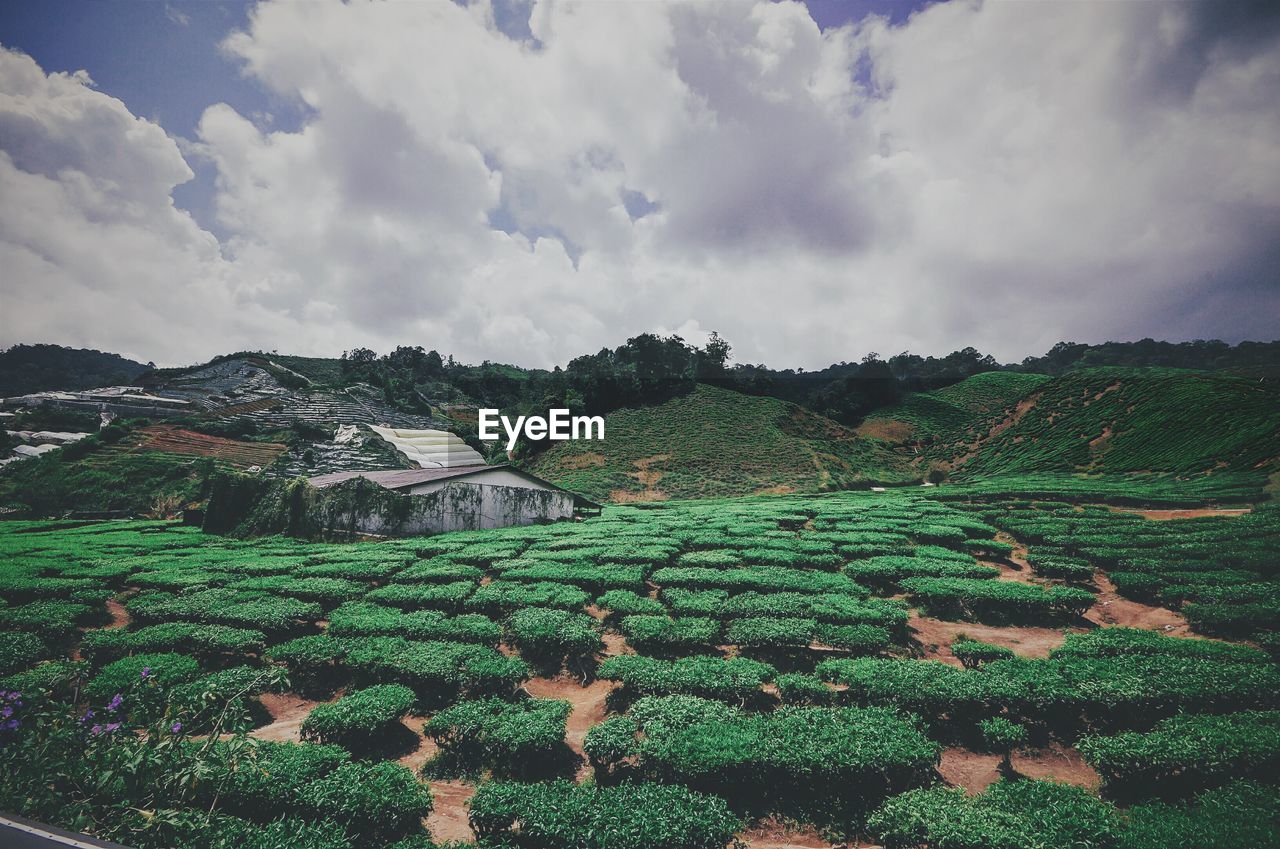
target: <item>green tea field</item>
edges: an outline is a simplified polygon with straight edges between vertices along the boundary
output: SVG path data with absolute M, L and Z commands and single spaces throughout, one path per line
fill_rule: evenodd
M 867 846 L 906 847 L 1277 847 L 1280 743 L 1280 510 L 1272 505 L 1204 508 L 1177 502 L 1143 508 L 1064 488 L 1058 479 L 922 489 L 614 506 L 586 521 L 360 544 L 323 544 L 275 537 L 241 542 L 163 521 L 0 523 L 0 700 L 0 808 L 137 847 L 411 848 L 475 843 L 483 847 L 638 849 Z

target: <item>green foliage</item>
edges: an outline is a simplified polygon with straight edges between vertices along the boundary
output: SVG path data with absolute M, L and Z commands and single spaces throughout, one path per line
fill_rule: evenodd
M 118 660 L 107 665 L 85 685 L 84 693 L 92 701 L 105 702 L 114 695 L 126 692 L 144 677 L 153 679 L 158 685 L 166 687 L 191 680 L 199 674 L 199 664 L 194 658 L 174 653 L 140 654 Z
M 459 695 L 507 694 L 530 674 L 529 666 L 519 659 L 505 657 L 494 649 L 471 644 L 411 641 L 396 637 L 348 638 L 342 642 L 347 651 L 345 663 L 358 675 L 373 681 L 406 684 L 423 697 L 451 699 Z
M 969 797 L 961 788 L 938 788 L 913 790 L 890 799 L 868 819 L 868 831 L 888 849 L 923 849 L 927 847 L 946 847 L 950 849 L 1043 849 L 1047 847 L 1086 847 L 1104 849 L 1115 846 L 1122 827 L 1112 807 L 1075 787 L 1041 781 L 999 781 L 977 797 Z
M 1107 657 L 1131 655 L 1156 655 L 1229 661 L 1266 663 L 1269 659 L 1265 652 L 1247 646 L 1210 640 L 1173 637 L 1137 628 L 1109 627 L 1081 633 L 1067 634 L 1063 645 L 1053 651 L 1053 657 Z
M 112 629 L 89 631 L 85 633 L 81 648 L 82 653 L 87 659 L 99 664 L 132 653 L 174 652 L 204 657 L 219 655 L 247 655 L 261 652 L 265 645 L 265 635 L 257 630 L 216 625 L 203 625 L 187 622 L 171 622 L 141 628 L 136 630 Z
M 506 775 L 533 772 L 556 758 L 564 743 L 566 723 L 571 708 L 568 702 L 538 699 L 509 702 L 498 699 L 486 699 L 459 703 L 436 714 L 423 726 L 423 733 L 434 740 L 448 758 L 457 762 L 488 767 Z
M 774 677 L 775 671 L 773 666 L 746 658 L 721 659 L 714 657 L 696 656 L 669 661 L 641 656 L 624 655 L 611 658 L 600 665 L 598 672 L 599 678 L 618 681 L 638 694 L 663 694 L 680 693 L 741 702 Z
M 534 784 L 491 782 L 480 785 L 470 804 L 470 821 L 480 839 L 528 849 L 559 849 L 568 845 L 585 849 L 722 849 L 744 825 L 724 800 L 678 786 L 654 784 L 625 784 L 613 787 L 601 787 L 560 781 Z
M 420 820 L 431 812 L 433 804 L 430 788 L 418 782 L 408 768 L 389 762 L 343 764 L 328 774 L 299 788 L 297 807 L 310 816 L 331 819 L 349 828 L 367 841 L 387 841 L 419 828 Z
M 1241 781 L 1197 795 L 1194 800 L 1174 803 L 1156 802 L 1133 806 L 1127 811 L 1128 824 L 1119 841 L 1119 849 L 1167 849 L 1178 845 L 1200 849 L 1277 849 L 1280 845 L 1280 789 L 1270 785 Z
M 1045 587 L 1012 582 L 950 578 L 911 578 L 901 581 L 902 588 L 910 594 L 912 599 L 934 615 L 982 621 L 1029 621 L 1080 614 L 1092 606 L 1096 599 L 1092 593 L 1075 588 Z
M 366 741 L 384 731 L 412 708 L 416 698 L 413 690 L 401 685 L 390 684 L 374 686 L 347 694 L 335 702 L 319 705 L 308 714 L 301 726 L 302 739 L 323 743 L 346 743 Z
M 961 638 L 952 643 L 950 647 L 952 653 L 962 664 L 966 669 L 973 669 L 991 661 L 1011 659 L 1015 657 L 1015 653 L 1010 649 L 967 638 Z
M 495 616 L 504 616 L 520 608 L 531 606 L 561 608 L 571 610 L 580 609 L 590 601 L 590 596 L 585 591 L 569 585 L 547 582 L 525 584 L 511 581 L 496 580 L 486 585 L 480 586 L 467 602 L 467 608 Z
M 1164 720 L 1148 732 L 1127 732 L 1109 737 L 1085 737 L 1078 746 L 1085 758 L 1103 777 L 1106 786 L 1117 792 L 1133 795 L 1155 792 L 1175 783 L 1193 788 L 1232 779 L 1274 776 L 1280 765 L 1280 711 L 1261 711 L 1215 716 L 1180 716 Z
M 512 639 L 522 652 L 531 657 L 580 659 L 590 656 L 602 648 L 603 644 L 595 622 L 589 615 L 564 610 L 528 608 L 513 613 L 508 625 Z
M 5 675 L 32 665 L 44 655 L 47 649 L 45 643 L 37 635 L 23 632 L 9 633 L 0 632 L 0 674 Z
M 622 617 L 619 627 L 629 644 L 639 650 L 662 654 L 669 654 L 707 649 L 716 642 L 720 629 L 719 623 L 713 619 L 697 617 L 679 617 L 673 618 L 662 615 L 634 615 Z
M 407 612 L 400 609 L 361 601 L 344 603 L 330 614 L 327 633 L 335 637 L 381 636 L 397 636 L 417 640 L 437 640 L 495 645 L 501 637 L 501 629 L 495 622 L 479 614 L 466 614 L 451 616 L 432 610 L 415 610 Z
M 980 721 L 979 728 L 983 743 L 989 751 L 1007 753 L 1011 750 L 1027 744 L 1029 737 L 1026 727 L 1002 717 L 995 717 Z
M 597 606 L 617 616 L 644 615 L 660 615 L 665 612 L 665 608 L 661 602 L 638 594 L 628 590 L 610 590 L 598 598 L 596 602 Z

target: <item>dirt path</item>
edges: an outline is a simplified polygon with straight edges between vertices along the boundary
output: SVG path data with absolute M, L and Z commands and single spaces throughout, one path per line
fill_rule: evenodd
M 1248 507 L 1238 508 L 1207 508 L 1185 509 L 1148 509 L 1112 506 L 1108 505 L 1110 512 L 1137 514 L 1149 520 L 1162 521 L 1211 517 L 1230 517 L 1244 515 L 1250 513 L 1252 508 Z
M 112 629 L 125 628 L 131 623 L 131 619 L 130 615 L 122 602 L 115 598 L 111 598 L 104 603 L 111 620 L 109 624 L 103 627 L 106 629 Z
M 424 821 L 433 839 L 437 842 L 451 841 L 474 842 L 476 837 L 469 825 L 467 803 L 474 794 L 475 788 L 471 785 L 461 781 L 432 780 L 428 784 L 432 793 L 434 802 L 432 812 Z
M 532 678 L 523 687 L 535 698 L 568 700 L 572 708 L 566 724 L 566 743 L 571 750 L 583 759 L 576 778 L 580 781 L 590 775 L 590 768 L 587 763 L 582 744 L 588 729 L 603 721 L 606 715 L 606 701 L 608 696 L 618 685 L 614 682 L 597 679 L 585 687 L 580 685 L 577 680 L 564 678 Z
M 954 622 L 925 617 L 914 611 L 909 615 L 908 626 L 922 646 L 926 658 L 940 661 L 959 667 L 963 664 L 950 652 L 950 645 L 962 634 L 976 640 L 1008 648 L 1021 657 L 1046 659 L 1052 650 L 1062 645 L 1067 632 L 1081 632 L 1082 628 L 1018 626 L 996 626 L 967 622 Z
M 1100 590 L 1096 603 L 1084 614 L 1084 618 L 1099 625 L 1139 628 L 1176 636 L 1190 635 L 1190 628 L 1185 618 L 1179 614 L 1166 608 L 1150 605 L 1124 598 L 1117 593 L 1115 586 L 1103 572 L 1096 572 L 1094 581 Z
M 809 827 L 799 829 L 787 826 L 774 820 L 766 820 L 737 836 L 751 849 L 830 849 L 834 845 L 820 836 L 816 829 Z
M 250 736 L 263 740 L 282 742 L 296 742 L 300 740 L 300 726 L 312 709 L 323 702 L 304 699 L 294 694 L 263 693 L 259 698 L 272 717 L 272 722 L 250 732 Z

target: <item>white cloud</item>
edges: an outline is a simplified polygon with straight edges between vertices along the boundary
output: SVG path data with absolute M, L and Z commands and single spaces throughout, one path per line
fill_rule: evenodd
M 549 365 L 649 329 L 720 330 L 741 360 L 813 367 L 873 350 L 943 352 L 970 343 L 1008 359 L 1039 352 L 1061 338 L 1274 336 L 1280 293 L 1266 269 L 1280 234 L 1280 49 L 1273 29 L 1224 24 L 1189 4 L 936 4 L 896 28 L 878 20 L 822 33 L 800 4 L 535 4 L 527 41 L 504 36 L 487 4 L 263 4 L 224 47 L 252 78 L 310 108 L 298 132 L 268 131 L 220 103 L 206 110 L 191 150 L 215 163 L 221 244 L 168 202 L 170 189 L 191 175 L 172 139 L 81 79 L 43 74 L 30 60 L 7 53 L 0 69 L 0 174 L 43 204 L 34 229 L 0 212 L 0 245 L 23 256 L 21 279 L 47 291 L 99 294 L 119 305 L 93 338 L 97 344 L 180 361 L 243 346 L 330 353 L 355 345 L 424 344 L 462 357 Z M 87 342 L 62 310 L 22 305 L 22 330 L 0 328 L 0 337 Z M 190 334 L 144 336 L 121 312 L 138 309 Z M 623 199 L 644 196 L 653 210 L 633 220 Z

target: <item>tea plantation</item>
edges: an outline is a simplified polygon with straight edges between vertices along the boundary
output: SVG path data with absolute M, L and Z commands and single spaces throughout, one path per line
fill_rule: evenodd
M 1280 508 L 1265 502 L 1245 511 L 1163 521 L 1119 508 L 1116 503 L 1183 504 L 1195 487 L 1136 489 L 1082 478 L 1007 477 L 931 489 L 615 506 L 586 521 L 382 542 L 323 544 L 274 537 L 240 542 L 164 521 L 0 522 L 0 809 L 138 847 L 418 849 L 454 842 L 527 849 L 702 849 L 780 845 L 779 830 L 813 841 L 865 840 L 885 847 L 1142 849 L 1280 846 Z

